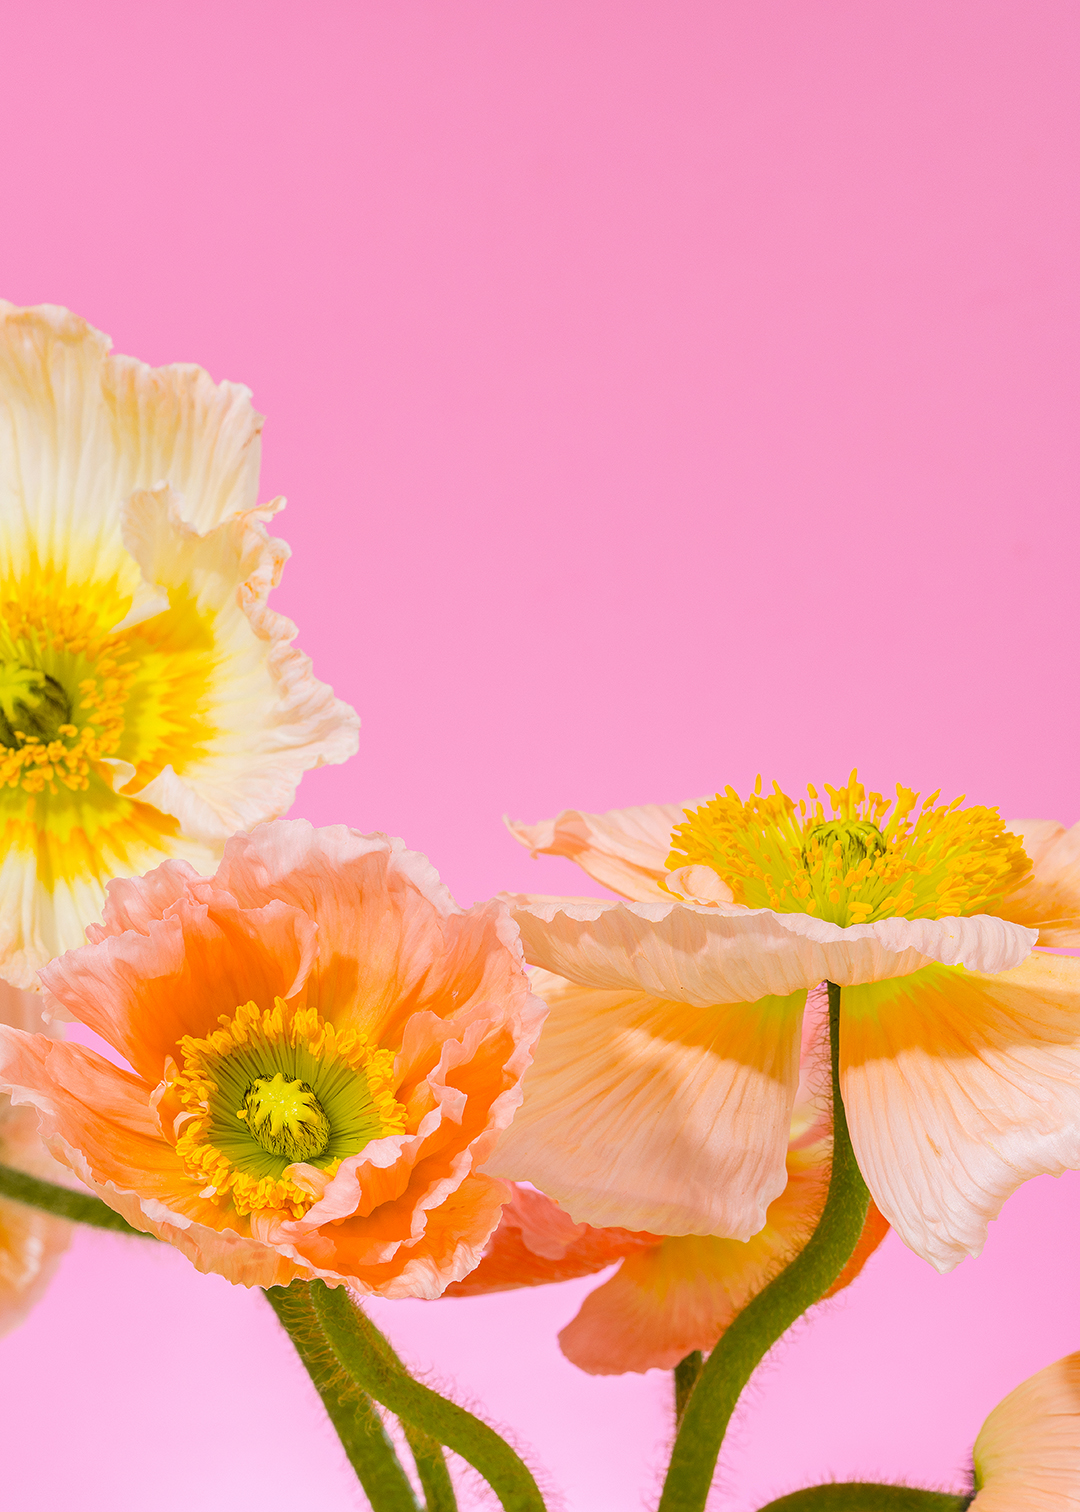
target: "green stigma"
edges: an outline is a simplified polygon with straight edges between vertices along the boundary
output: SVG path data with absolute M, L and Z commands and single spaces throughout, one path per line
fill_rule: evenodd
M 0 662 L 0 745 L 16 750 L 30 736 L 46 744 L 57 737 L 61 728 L 70 724 L 71 704 L 62 686 L 53 678 L 38 670 L 17 664 Z
M 310 1161 L 324 1154 L 330 1142 L 331 1124 L 311 1086 L 303 1080 L 287 1081 L 280 1071 L 271 1078 L 259 1077 L 248 1088 L 237 1117 L 246 1123 L 251 1135 L 264 1150 L 273 1155 L 285 1157 L 289 1162 Z

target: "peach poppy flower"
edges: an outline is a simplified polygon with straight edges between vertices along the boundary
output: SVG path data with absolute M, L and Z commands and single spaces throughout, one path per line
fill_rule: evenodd
M 37 991 L 36 969 L 63 950 L 82 944 L 84 925 L 99 917 L 107 879 L 141 873 L 166 858 L 181 857 L 212 872 L 227 836 L 287 810 L 304 770 L 349 757 L 357 747 L 357 715 L 313 677 L 309 660 L 291 645 L 296 627 L 266 606 L 289 552 L 265 527 L 284 501 L 257 505 L 261 421 L 246 390 L 187 364 L 155 369 L 129 358 L 108 356 L 109 340 L 69 312 L 50 306 L 20 310 L 0 302 L 0 978 Z
M 576 1317 L 558 1334 L 561 1350 L 574 1364 L 594 1375 L 672 1368 L 693 1350 L 710 1351 L 733 1318 L 804 1245 L 818 1220 L 827 1188 L 831 1150 L 828 1114 L 810 1094 L 804 1077 L 792 1122 L 787 1159 L 787 1186 L 769 1207 L 765 1226 L 747 1242 L 717 1237 L 670 1237 L 576 1224 L 551 1198 L 518 1184 L 477 1269 L 447 1289 L 447 1296 L 466 1296 L 590 1275 L 620 1260 L 618 1271 L 587 1296 Z M 888 1226 L 871 1203 L 860 1244 L 828 1296 L 850 1284 L 887 1233 Z M 533 984 L 542 994 L 548 974 L 536 971 Z
M 993 1409 L 980 1431 L 974 1448 L 975 1494 L 971 1512 L 1075 1512 L 1080 1506 L 1080 1353 L 1074 1353 L 1031 1376 Z
M 43 1294 L 71 1237 L 73 1224 L 21 1203 L 0 1197 L 0 1334 L 17 1326 Z M 37 1130 L 37 1120 L 32 1109 L 13 1106 L 7 1097 L 0 1097 L 0 1162 L 45 1180 L 65 1182 L 69 1175 L 47 1154 Z M 22 1030 L 49 1032 L 41 1017 L 42 995 L 23 992 L 0 980 L 0 1022 Z
M 459 910 L 426 858 L 383 836 L 282 820 L 229 840 L 218 872 L 207 881 L 181 861 L 167 862 L 143 878 L 110 883 L 103 924 L 88 928 L 91 943 L 53 962 L 41 975 L 53 1000 L 104 1038 L 132 1068 L 119 1069 L 88 1048 L 0 1027 L 0 1082 L 17 1102 L 36 1107 L 47 1148 L 133 1225 L 177 1246 L 200 1268 L 252 1287 L 315 1278 L 384 1296 L 435 1296 L 476 1265 L 508 1194 L 503 1182 L 477 1172 L 521 1100 L 520 1082 L 546 1009 L 529 988 L 515 927 L 501 902 Z
M 842 986 L 841 1080 L 854 1151 L 877 1207 L 907 1244 L 943 1271 L 982 1247 L 988 1222 L 1023 1180 L 1080 1165 L 1080 961 L 1031 954 L 1037 925 L 1060 944 L 1071 939 L 1076 904 L 1070 846 L 1055 829 L 1034 872 L 1020 840 L 991 810 L 944 805 L 899 788 L 895 806 L 863 790 L 853 774 L 846 788 L 831 789 L 831 818 L 812 789 L 809 804 L 757 791 L 744 803 L 732 791 L 686 811 L 655 806 L 597 816 L 571 811 L 544 825 L 510 827 L 533 850 L 572 856 L 594 877 L 636 899 L 628 903 L 524 897 L 513 900 L 528 961 L 559 977 L 542 986 L 551 1011 L 520 1114 L 488 1168 L 508 1178 L 531 1182 L 557 1200 L 575 1221 L 666 1234 L 751 1238 L 784 1188 L 788 1129 L 797 1086 L 800 1026 L 807 989 L 826 979 Z

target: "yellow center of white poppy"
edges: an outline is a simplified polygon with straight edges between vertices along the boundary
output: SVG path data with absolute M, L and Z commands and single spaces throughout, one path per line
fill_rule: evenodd
M 131 765 L 130 790 L 137 791 L 169 765 L 180 775 L 203 757 L 215 732 L 208 719 L 218 661 L 212 624 L 191 598 L 175 593 L 169 607 L 140 624 L 118 630 L 132 604 L 132 589 L 115 576 L 70 579 L 63 567 L 33 562 L 22 572 L 0 577 L 0 841 L 6 853 L 19 852 L 36 857 L 37 878 L 48 888 L 62 877 L 112 875 L 125 870 L 178 829 L 173 818 L 117 792 L 111 760 Z
M 845 788 L 825 787 L 832 813 L 828 815 L 812 784 L 806 800 L 793 801 L 775 783 L 773 793 L 762 795 L 760 777 L 746 802 L 730 787 L 696 810 L 686 810 L 687 821 L 674 829 L 667 867 L 672 870 L 691 864 L 710 866 L 730 886 L 736 903 L 786 912 L 804 912 L 845 926 L 889 917 L 934 918 L 992 911 L 1024 878 L 1032 866 L 1019 838 L 1006 830 L 997 810 L 981 806 L 963 807 L 963 797 L 939 805 L 937 791 L 920 805 L 920 794 L 897 784 L 895 801 L 864 789 L 853 771 Z

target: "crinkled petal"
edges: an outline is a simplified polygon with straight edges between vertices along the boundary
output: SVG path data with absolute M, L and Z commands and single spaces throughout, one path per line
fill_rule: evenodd
M 1045 946 L 1080 947 L 1080 823 L 1069 829 L 1055 821 L 1015 820 L 1005 827 L 1022 837 L 1025 849 L 1033 864 L 1032 872 L 1021 886 L 1008 896 L 1000 910 L 1003 917 L 1039 930 L 1039 943 Z
M 534 975 L 533 988 L 548 1003 L 550 1014 L 524 1086 L 524 1102 L 485 1169 L 509 1179 L 531 1182 L 555 1198 L 576 1222 L 662 1234 L 718 1234 L 746 1240 L 764 1225 L 767 1205 L 784 1189 L 788 1134 L 799 1072 L 800 1028 L 805 992 L 759 998 L 757 1002 L 696 1005 L 628 990 L 598 990 L 540 972 Z
M 595 814 L 574 810 L 565 810 L 555 818 L 532 825 L 505 820 L 512 835 L 535 855 L 548 854 L 566 857 L 576 862 L 590 876 L 613 891 L 631 899 L 646 900 L 668 896 L 662 885 L 667 875 L 665 863 L 671 850 L 670 838 L 673 828 L 685 820 L 684 805 L 645 805 Z
M 1007 1197 L 1028 1178 L 1080 1166 L 1080 960 L 1034 954 L 1012 970 L 992 975 L 933 965 L 905 978 L 847 988 L 842 995 L 841 1062 L 842 1089 L 857 1159 L 879 1208 L 910 1248 L 944 1272 L 983 1247 L 988 1221 L 997 1215 Z
M 608 989 L 630 989 L 700 1005 L 754 1001 L 767 995 L 783 996 L 827 980 L 843 985 L 906 975 L 934 961 L 994 972 L 1017 965 L 1029 952 L 1036 939 L 1034 931 L 987 915 L 933 920 L 893 918 L 845 928 L 804 914 L 673 903 L 610 903 L 585 900 L 534 901 L 516 897 L 510 899 L 528 961 L 584 985 Z
M 973 1512 L 1075 1512 L 1080 1506 L 1080 1353 L 1073 1353 L 1030 1377 L 993 1409 L 977 1437 L 974 1452 L 977 1492 L 972 1504 Z
M 76 316 L 55 306 L 20 309 L 0 300 L 0 520 L 5 521 L 4 546 L 14 567 L 40 562 L 64 563 L 73 579 L 102 570 L 120 573 L 129 594 L 138 586 L 138 571 L 123 550 L 120 533 L 120 508 L 129 494 L 167 479 L 184 498 L 184 516 L 202 531 L 256 504 L 262 418 L 251 407 L 249 390 L 232 383 L 215 384 L 203 370 L 190 364 L 154 369 L 130 358 L 109 356 L 109 340 Z
M 291 645 L 297 627 L 267 607 L 267 596 L 278 581 L 289 548 L 267 534 L 263 521 L 276 506 L 233 515 L 201 534 L 182 517 L 182 501 L 167 485 L 135 494 L 123 510 L 123 537 L 147 584 L 189 607 L 178 629 L 183 643 L 196 639 L 213 669 L 207 689 L 201 690 L 198 739 L 178 738 L 176 720 L 142 718 L 143 742 L 139 749 L 120 750 L 134 767 L 122 791 L 175 817 L 185 833 L 219 846 L 228 835 L 279 815 L 289 807 L 305 770 L 346 760 L 357 750 L 359 721 L 354 711 L 314 677 L 309 659 Z M 155 660 L 148 658 L 148 689 L 136 685 L 133 696 L 154 697 Z
M 561 1281 L 594 1273 L 639 1250 L 653 1248 L 664 1242 L 659 1236 L 613 1228 L 598 1228 L 575 1223 L 554 1201 L 541 1192 L 514 1183 L 510 1200 L 503 1209 L 499 1226 L 489 1242 L 478 1266 L 465 1278 L 447 1288 L 445 1296 L 477 1295 Z
M 100 917 L 110 879 L 119 875 L 136 875 L 160 864 L 165 857 L 179 857 L 202 872 L 213 871 L 218 851 L 180 833 L 176 821 L 150 807 L 117 798 L 121 811 L 114 822 L 95 831 L 92 842 L 83 830 L 53 832 L 15 821 L 0 828 L 0 974 L 19 989 L 38 990 L 38 970 L 63 952 L 84 943 L 86 926 Z
M 316 925 L 300 910 L 277 901 L 255 910 L 240 909 L 230 896 L 201 881 L 193 887 L 194 896 L 184 896 L 169 906 L 167 917 L 150 922 L 146 934 L 134 931 L 108 936 L 51 962 L 41 973 L 43 984 L 64 1009 L 106 1039 L 153 1088 L 163 1075 L 168 1057 L 179 1058 L 178 1043 L 183 1035 L 205 1036 L 240 1006 L 254 1000 L 262 1008 L 272 1008 L 276 997 L 291 998 L 303 987 L 317 950 Z
M 810 1234 L 824 1198 L 824 1172 L 814 1184 L 795 1178 L 771 1205 L 766 1226 L 745 1244 L 731 1239 L 696 1237 L 665 1238 L 659 1246 L 640 1250 L 624 1259 L 616 1274 L 586 1297 L 578 1314 L 558 1335 L 562 1352 L 587 1373 L 604 1375 L 672 1368 L 692 1350 L 710 1351 L 735 1317 L 797 1253 Z M 887 1226 L 873 1207 L 855 1256 L 829 1295 L 850 1284 L 887 1232 Z

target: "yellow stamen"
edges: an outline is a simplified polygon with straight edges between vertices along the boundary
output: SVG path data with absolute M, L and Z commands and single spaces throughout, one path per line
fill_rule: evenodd
M 713 868 L 732 889 L 736 903 L 786 912 L 805 912 L 846 926 L 892 916 L 934 918 L 978 913 L 994 909 L 1024 878 L 1032 867 L 1019 838 L 1007 832 L 997 810 L 980 806 L 962 808 L 962 797 L 940 806 L 936 791 L 919 807 L 920 795 L 898 784 L 896 801 L 863 789 L 854 770 L 844 788 L 825 787 L 833 813 L 828 817 L 813 785 L 808 787 L 809 801 L 794 802 L 774 783 L 772 793 L 762 797 L 759 777 L 753 795 L 744 802 L 731 787 L 695 811 L 686 810 L 687 821 L 674 830 L 668 869 L 699 863 Z

